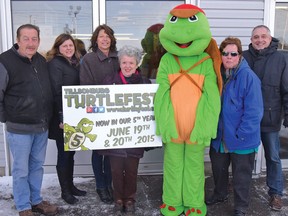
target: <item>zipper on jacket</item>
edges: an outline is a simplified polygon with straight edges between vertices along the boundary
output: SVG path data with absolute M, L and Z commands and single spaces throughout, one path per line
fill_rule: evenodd
M 33 70 L 37 73 L 35 74 L 38 74 L 38 72 L 34 65 L 32 65 Z
M 44 93 L 43 88 L 41 84 L 40 80 L 38 76 L 38 72 L 35 66 L 31 63 L 33 69 L 36 74 L 37 81 L 41 90 L 42 99 L 42 103 L 44 107 L 45 106 L 45 104 Z M 44 119 L 41 119 L 41 122 L 45 124 L 46 123 L 49 121 L 46 122 L 47 119 L 45 118 L 48 116 L 44 116 Z M 43 132 L 46 130 L 44 129 L 46 128 L 42 127 Z M 43 106 L 42 109 L 43 114 L 44 112 L 44 108 Z

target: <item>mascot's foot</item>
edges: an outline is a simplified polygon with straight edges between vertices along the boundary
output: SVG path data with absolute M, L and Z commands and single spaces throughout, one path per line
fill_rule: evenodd
M 160 208 L 161 214 L 165 216 L 178 216 L 184 211 L 184 207 L 182 206 L 169 206 L 164 203 L 160 206 Z
M 185 208 L 185 216 L 205 216 L 207 213 L 207 208 L 205 204 L 202 207 L 198 208 L 193 207 L 187 208 Z

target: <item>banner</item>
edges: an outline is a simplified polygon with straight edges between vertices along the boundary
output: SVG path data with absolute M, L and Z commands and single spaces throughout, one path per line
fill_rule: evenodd
M 64 122 L 64 147 L 65 151 L 87 150 L 100 149 L 133 148 L 138 147 L 153 147 L 162 146 L 161 138 L 155 134 L 156 128 L 155 124 L 154 109 L 153 103 L 158 84 L 131 84 L 127 85 L 102 85 L 80 86 L 62 86 L 62 94 Z

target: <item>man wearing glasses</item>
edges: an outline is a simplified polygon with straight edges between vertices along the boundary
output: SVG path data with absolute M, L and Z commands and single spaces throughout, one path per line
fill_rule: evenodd
M 269 205 L 272 210 L 279 211 L 282 209 L 282 202 L 281 198 L 283 194 L 283 178 L 282 167 L 279 152 L 280 147 L 279 132 L 281 127 L 282 117 L 281 112 L 284 107 L 284 120 L 283 124 L 286 128 L 288 125 L 288 62 L 284 55 L 277 51 L 279 41 L 275 38 L 272 37 L 268 27 L 264 25 L 260 25 L 253 28 L 249 49 L 243 52 L 243 55 L 251 68 L 257 75 L 261 81 L 264 109 L 264 115 L 261 122 L 261 138 L 265 153 L 267 178 L 266 182 L 268 187 L 269 187 L 268 194 L 270 196 Z

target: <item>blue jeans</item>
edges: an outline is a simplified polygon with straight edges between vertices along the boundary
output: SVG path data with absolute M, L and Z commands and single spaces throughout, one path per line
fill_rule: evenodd
M 92 166 L 94 174 L 96 181 L 96 189 L 104 189 L 108 187 L 111 187 L 112 183 L 112 179 L 110 163 L 109 158 L 108 156 L 99 155 L 97 150 L 93 150 L 92 155 Z
M 267 185 L 269 188 L 268 194 L 271 196 L 272 195 L 278 195 L 282 196 L 283 194 L 283 177 L 281 161 L 279 154 L 280 148 L 279 132 L 262 132 L 261 134 L 261 138 L 263 145 L 265 153 L 267 174 L 266 181 Z
M 13 184 L 13 192 L 15 205 L 17 210 L 20 211 L 31 209 L 31 205 L 36 205 L 42 202 L 41 191 L 42 182 L 43 176 L 43 165 L 45 160 L 47 143 L 48 139 L 48 131 L 44 132 L 35 134 L 18 134 L 7 132 L 7 141 L 11 151 L 13 158 L 13 166 L 12 170 Z

